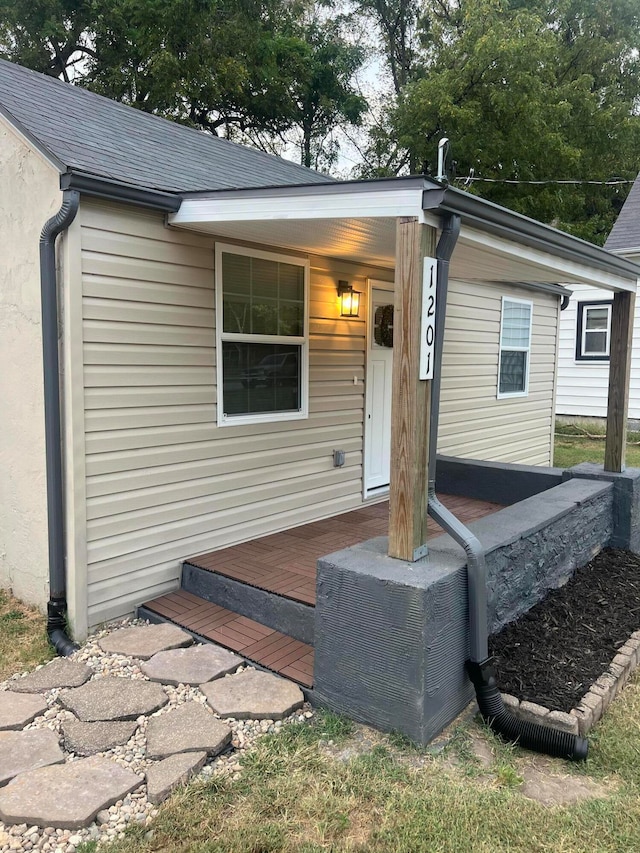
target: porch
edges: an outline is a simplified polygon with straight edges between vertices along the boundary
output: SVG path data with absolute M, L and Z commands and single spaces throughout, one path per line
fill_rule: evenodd
M 337 257 L 394 271 L 393 360 L 383 382 L 389 428 L 376 459 L 389 451 L 389 507 L 362 506 L 346 515 L 191 559 L 183 565 L 182 590 L 146 603 L 140 615 L 179 624 L 311 689 L 313 700 L 383 729 L 396 728 L 419 743 L 427 743 L 471 698 L 464 662 L 485 662 L 487 631 L 529 609 L 551 586 L 563 583 L 588 554 L 612 539 L 617 512 L 611 483 L 582 483 L 554 470 L 555 484 L 539 482 L 528 494 L 509 500 L 499 481 L 515 492 L 517 480 L 546 478 L 539 471 L 512 464 L 521 460 L 549 464 L 553 429 L 554 359 L 559 309 L 569 293 L 556 282 L 597 281 L 614 292 L 607 472 L 624 470 L 624 444 L 620 431 L 628 384 L 628 351 L 637 271 L 612 269 L 609 257 L 585 257 L 561 235 L 523 220 L 493 218 L 486 229 L 476 227 L 488 210 L 469 208 L 467 199 L 420 181 L 406 186 L 408 195 L 374 201 L 373 192 L 330 190 L 320 199 L 278 199 L 235 194 L 186 200 L 172 222 L 175 226 L 285 249 L 303 256 Z M 336 293 L 350 283 L 328 268 L 322 305 L 334 304 L 309 324 L 310 336 L 329 331 L 347 351 L 364 351 L 367 370 L 376 332 L 373 292 L 363 330 L 336 317 Z M 491 507 L 471 516 L 465 513 L 466 500 L 479 500 L 468 487 L 472 468 L 480 481 L 489 471 L 474 459 L 486 453 L 499 456 L 515 430 L 534 435 L 546 453 L 543 461 L 509 446 L 491 473 Z M 451 494 L 435 471 L 437 448 L 462 456 L 466 474 L 451 518 L 433 498 L 433 483 L 443 495 Z M 357 407 L 362 495 L 374 486 L 366 477 L 367 423 L 373 410 L 374 377 L 367 374 Z M 218 426 L 240 426 L 228 418 L 224 395 L 234 378 L 229 368 L 225 379 L 224 345 L 233 333 L 218 329 Z M 454 330 L 453 347 L 443 358 L 449 276 L 460 288 L 456 309 L 463 320 Z M 438 444 L 442 377 L 449 380 L 449 409 L 442 418 L 458 439 L 453 446 Z M 325 389 L 349 397 L 365 378 L 359 368 Z M 222 244 L 218 250 L 218 313 L 223 316 L 226 291 L 232 304 L 234 282 L 225 287 Z M 483 556 L 481 584 L 468 582 L 467 555 L 476 544 Z M 301 350 L 300 397 L 289 407 L 306 420 L 306 350 Z M 503 331 L 518 316 L 517 349 L 508 349 Z M 344 447 L 332 443 L 332 468 L 344 467 Z M 426 504 L 452 536 L 429 523 Z M 468 438 L 484 428 L 483 445 L 469 447 Z M 296 512 L 296 499 L 284 484 L 288 512 Z M 473 394 L 482 381 L 486 409 Z M 330 511 L 336 486 L 325 486 Z M 290 256 L 271 255 L 273 263 L 289 263 Z M 470 526 L 473 540 L 460 530 L 459 521 Z M 543 424 L 532 423 L 532 412 L 544 414 Z M 333 380 L 333 374 L 321 373 L 318 382 Z M 321 370 L 334 368 L 334 354 Z M 307 336 L 294 342 L 307 347 Z
M 184 563 L 181 589 L 147 602 L 140 609 L 141 615 L 154 620 L 165 619 L 180 625 L 203 639 L 218 643 L 269 669 L 288 677 L 308 688 L 312 687 L 314 658 L 313 633 L 317 562 L 322 556 L 388 533 L 389 517 L 388 500 L 326 519 L 191 558 Z M 503 508 L 503 504 L 464 496 L 444 494 L 439 496 L 443 503 L 465 523 L 472 523 Z M 427 532 L 430 539 L 440 535 L 444 531 L 430 518 Z M 263 623 L 261 617 L 286 630 L 278 630 Z M 235 603 L 244 613 L 225 605 Z M 280 620 L 274 614 L 274 609 L 278 611 Z

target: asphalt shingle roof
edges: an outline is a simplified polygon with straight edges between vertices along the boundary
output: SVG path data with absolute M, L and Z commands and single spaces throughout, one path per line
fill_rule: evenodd
M 329 177 L 291 162 L 137 110 L 62 81 L 35 72 L 0 59 L 0 108 L 67 168 L 145 188 L 179 193 L 193 191 L 300 184 L 332 181 Z
M 636 180 L 604 245 L 608 251 L 618 251 L 640 247 L 640 174 Z

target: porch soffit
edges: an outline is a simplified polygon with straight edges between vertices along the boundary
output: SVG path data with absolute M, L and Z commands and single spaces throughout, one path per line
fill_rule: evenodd
M 380 190 L 360 193 L 338 192 L 334 184 L 331 193 L 324 196 L 293 196 L 290 188 L 286 197 L 270 197 L 265 193 L 250 199 L 247 193 L 185 198 L 178 213 L 169 215 L 169 223 L 174 226 L 210 234 L 222 238 L 340 259 L 361 264 L 393 269 L 395 265 L 396 217 L 417 216 L 430 225 L 438 225 L 439 220 L 432 211 L 423 211 L 423 186 L 403 186 L 396 190 L 389 185 Z M 611 290 L 636 290 L 637 279 L 594 266 L 589 261 L 571 260 L 464 223 L 464 215 L 461 231 L 451 262 L 451 278 L 472 281 L 584 284 Z

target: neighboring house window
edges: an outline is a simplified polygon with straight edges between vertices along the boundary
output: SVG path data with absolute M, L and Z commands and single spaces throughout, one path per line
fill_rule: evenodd
M 578 302 L 576 348 L 576 360 L 591 360 L 604 361 L 609 360 L 612 304 L 611 300 L 603 302 Z
M 216 306 L 218 401 L 218 424 L 226 424 L 283 420 L 306 417 L 308 410 L 308 323 L 307 319 L 309 266 L 307 260 L 217 243 L 216 250 Z
M 524 396 L 528 393 L 528 386 L 533 302 L 503 297 L 500 339 L 498 390 L 497 397 Z

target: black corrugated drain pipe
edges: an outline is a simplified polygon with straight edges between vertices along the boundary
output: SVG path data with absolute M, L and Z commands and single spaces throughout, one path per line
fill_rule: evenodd
M 485 553 L 477 537 L 438 500 L 435 489 L 436 457 L 444 328 L 448 285 L 449 264 L 460 230 L 460 216 L 449 213 L 445 219 L 441 235 L 436 248 L 437 268 L 436 328 L 434 374 L 431 392 L 428 503 L 428 513 L 465 551 L 467 559 L 467 578 L 470 644 L 470 658 L 466 663 L 467 672 L 475 688 L 477 701 L 482 717 L 494 732 L 506 740 L 526 748 L 554 756 L 576 760 L 586 760 L 589 742 L 584 738 L 539 724 L 524 721 L 513 715 L 506 709 L 496 680 L 494 664 L 488 653 L 487 599 Z
M 49 568 L 50 596 L 47 607 L 47 636 L 58 655 L 69 656 L 79 647 L 68 637 L 66 622 L 67 605 L 66 596 L 64 522 L 64 496 L 62 470 L 58 336 L 58 296 L 55 247 L 56 237 L 71 224 L 76 215 L 79 204 L 79 192 L 65 189 L 60 210 L 44 224 L 40 238 L 40 256 L 44 398 Z

